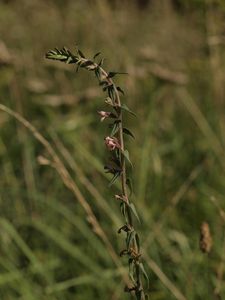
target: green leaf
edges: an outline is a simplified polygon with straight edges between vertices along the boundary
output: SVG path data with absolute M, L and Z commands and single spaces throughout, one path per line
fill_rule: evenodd
M 119 129 L 119 125 L 120 121 L 116 120 L 112 125 L 113 125 L 112 130 L 110 136 L 114 136 L 118 131 Z
M 139 222 L 139 224 L 140 222 L 141 224 L 140 219 L 138 215 L 137 211 L 134 204 L 132 203 L 130 203 L 129 206 L 131 209 L 134 215 L 137 219 Z
M 113 84 L 111 84 L 107 86 L 108 94 L 108 95 L 113 101 L 114 104 L 115 94 L 114 88 Z
M 100 73 L 99 67 L 97 67 L 94 72 L 95 72 L 95 74 L 98 80 L 100 81 L 101 74 Z
M 119 172 L 115 173 L 115 174 L 111 180 L 109 184 L 109 187 L 113 185 L 113 184 L 120 175 L 120 172 Z
M 126 217 L 126 203 L 122 202 L 120 205 L 121 214 L 122 214 L 125 219 Z
M 76 73 L 79 71 L 80 67 L 78 64 L 76 68 Z
M 49 59 L 58 60 L 67 63 L 77 63 L 78 59 L 78 57 L 72 54 L 69 50 L 64 47 L 60 50 L 57 48 L 56 48 L 53 50 L 48 51 L 46 54 L 46 58 Z
M 81 50 L 78 49 L 77 51 L 79 55 L 83 58 L 85 58 L 85 57 Z
M 124 95 L 125 94 L 123 90 L 118 86 L 117 85 L 117 90 Z
M 134 240 L 136 232 L 134 230 L 129 232 L 128 232 L 126 241 L 127 249 L 129 249 L 133 240 Z
M 138 235 L 136 232 L 135 238 L 138 250 L 139 253 L 140 251 L 140 240 Z
M 128 112 L 134 116 L 138 116 L 133 112 L 132 112 L 126 104 L 123 104 L 119 107 L 122 109 Z
M 128 262 L 129 266 L 129 276 L 131 280 L 135 285 L 136 283 L 136 282 L 134 278 L 134 262 L 132 258 L 130 258 Z
M 100 67 L 102 66 L 104 62 L 104 58 L 102 58 L 98 64 L 99 68 Z
M 108 78 L 112 78 L 118 74 L 128 74 L 124 72 L 109 72 L 108 74 Z
M 132 132 L 128 129 L 127 128 L 123 128 L 123 133 L 124 133 L 130 136 L 134 139 L 135 139 L 135 137 Z
M 64 61 L 66 61 L 68 59 L 68 55 L 62 53 L 58 51 L 50 50 L 52 51 L 48 51 L 46 54 L 46 58 L 49 59 Z
M 126 183 L 130 191 L 130 197 L 132 195 L 133 191 L 133 187 L 132 180 L 129 178 L 127 178 L 126 181 Z
M 125 151 L 122 151 L 123 156 L 124 156 L 131 166 L 133 167 L 131 160 L 130 162 L 129 154 L 128 150 L 123 150 Z
M 99 52 L 95 54 L 93 58 L 94 59 L 95 59 L 102 53 L 100 52 Z
M 140 269 L 144 276 L 146 280 L 147 286 L 149 289 L 149 279 L 146 271 L 145 270 L 143 263 L 140 263 L 140 265 L 139 263 Z
M 110 78 L 114 77 L 117 73 L 115 72 L 109 72 L 107 77 Z

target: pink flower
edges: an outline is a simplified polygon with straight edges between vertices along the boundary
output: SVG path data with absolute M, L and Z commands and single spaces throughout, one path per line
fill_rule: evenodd
M 101 122 L 105 120 L 106 118 L 110 117 L 111 113 L 111 112 L 102 111 L 98 111 L 98 113 L 101 117 Z
M 117 147 L 119 150 L 120 146 L 120 145 L 117 139 L 118 138 L 113 137 L 109 137 L 109 136 L 104 139 L 105 140 L 105 144 L 107 148 L 111 151 L 116 149 Z

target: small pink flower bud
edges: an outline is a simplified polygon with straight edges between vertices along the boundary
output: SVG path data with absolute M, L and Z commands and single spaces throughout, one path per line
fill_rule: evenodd
M 101 117 L 101 123 L 103 121 L 111 115 L 111 112 L 102 111 L 98 111 L 98 113 Z
M 120 146 L 120 145 L 117 139 L 118 138 L 113 137 L 113 138 L 108 136 L 108 137 L 105 138 L 104 141 L 105 139 L 105 144 L 110 151 L 115 150 L 117 147 L 119 150 Z

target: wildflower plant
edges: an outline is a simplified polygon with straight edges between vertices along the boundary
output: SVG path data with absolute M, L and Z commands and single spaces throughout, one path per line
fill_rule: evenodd
M 124 95 L 123 90 L 115 84 L 114 79 L 117 75 L 125 73 L 108 71 L 103 70 L 103 65 L 104 59 L 96 60 L 100 57 L 100 52 L 94 55 L 93 59 L 89 59 L 79 50 L 74 54 L 65 48 L 47 51 L 46 58 L 56 60 L 70 64 L 76 65 L 77 72 L 81 68 L 85 69 L 94 73 L 99 83 L 106 95 L 105 103 L 108 105 L 108 111 L 97 111 L 102 122 L 106 119 L 110 119 L 109 130 L 109 134 L 104 139 L 106 148 L 110 153 L 110 157 L 104 168 L 106 172 L 112 174 L 112 178 L 110 182 L 110 186 L 117 180 L 121 180 L 121 193 L 116 195 L 115 198 L 120 204 L 121 213 L 124 219 L 124 224 L 118 229 L 118 233 L 125 232 L 125 247 L 120 251 L 120 256 L 127 256 L 128 260 L 130 284 L 125 287 L 125 291 L 135 295 L 137 300 L 141 300 L 148 299 L 147 292 L 149 285 L 149 280 L 142 261 L 139 235 L 135 229 L 133 219 L 135 218 L 140 222 L 135 206 L 130 199 L 132 192 L 132 187 L 131 180 L 128 176 L 127 168 L 127 164 L 132 165 L 129 157 L 129 153 L 124 144 L 124 135 L 135 137 L 129 129 L 124 127 L 123 118 L 125 113 L 135 115 L 128 107 L 127 105 L 121 102 L 121 94 Z M 143 278 L 146 282 L 144 285 Z

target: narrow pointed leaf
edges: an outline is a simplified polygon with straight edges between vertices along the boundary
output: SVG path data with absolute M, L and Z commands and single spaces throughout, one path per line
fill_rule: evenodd
M 67 55 L 55 50 L 56 51 L 50 50 L 52 51 L 48 51 L 46 54 L 46 58 L 49 59 L 64 61 L 65 61 L 69 58 L 68 57 Z
M 129 154 L 128 150 L 124 150 L 122 153 L 123 155 L 132 167 L 133 167 L 131 160 L 130 162 Z
M 118 74 L 128 74 L 124 72 L 109 72 L 108 74 L 108 78 L 112 78 Z
M 132 195 L 133 191 L 133 187 L 132 180 L 129 178 L 127 178 L 126 183 L 130 191 L 130 197 Z
M 137 219 L 139 222 L 139 224 L 140 222 L 141 224 L 140 219 L 138 215 L 137 211 L 134 204 L 132 203 L 130 203 L 129 207 L 130 207 L 134 215 Z
M 123 128 L 123 133 L 124 133 L 130 136 L 134 139 L 135 139 L 135 137 L 132 132 L 128 129 L 127 128 Z
M 94 72 L 95 72 L 95 74 L 98 80 L 100 81 L 100 72 L 98 67 L 97 67 Z
M 147 286 L 149 289 L 149 279 L 144 267 L 143 263 L 140 263 L 140 265 L 139 263 L 140 269 L 144 276 L 146 280 Z
M 126 205 L 123 201 L 120 205 L 121 215 L 122 213 L 123 217 L 126 217 Z
M 117 88 L 117 90 L 124 95 L 125 94 L 123 90 L 122 91 L 122 87 L 121 89 L 118 85 Z
M 77 51 L 79 55 L 83 58 L 85 58 L 85 57 L 81 50 L 78 49 Z
M 140 251 L 140 240 L 138 235 L 136 232 L 135 238 L 138 250 L 139 253 Z
M 122 104 L 121 106 L 121 110 L 122 108 L 123 110 L 128 112 L 134 116 L 136 116 L 136 114 L 130 110 L 128 106 L 126 104 Z
M 111 180 L 109 184 L 109 187 L 113 185 L 113 184 L 120 175 L 120 172 L 119 172 L 115 173 L 115 174 Z
M 129 276 L 131 280 L 135 285 L 136 283 L 136 282 L 134 278 L 134 263 L 132 257 L 131 260 L 130 258 L 128 262 L 129 264 Z
M 99 52 L 95 54 L 93 58 L 94 59 L 95 59 L 102 53 L 100 52 Z
M 127 249 L 129 249 L 133 240 L 134 240 L 135 236 L 135 231 L 133 231 L 135 230 L 131 231 L 127 234 L 127 238 L 126 243 L 127 241 L 126 245 L 127 243 Z
M 107 87 L 108 93 L 108 95 L 113 101 L 114 104 L 115 95 L 114 92 L 115 94 L 114 89 L 112 84 L 110 85 L 108 85 Z
M 112 130 L 110 136 L 113 136 L 118 132 L 119 128 L 119 122 L 117 121 L 116 120 L 113 124 Z
M 78 64 L 76 68 L 76 72 L 77 74 L 80 68 L 80 66 Z
M 100 68 L 104 63 L 104 58 L 102 58 L 99 62 L 98 64 Z

